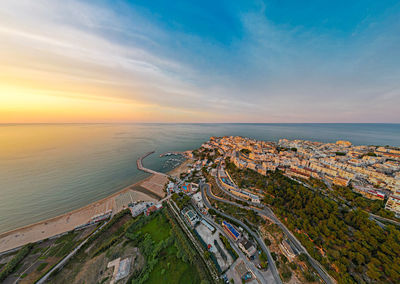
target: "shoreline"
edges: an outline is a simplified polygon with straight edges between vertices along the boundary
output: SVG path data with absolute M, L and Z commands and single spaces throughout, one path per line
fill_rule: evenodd
M 96 214 L 102 214 L 111 209 L 114 214 L 122 210 L 127 208 L 130 202 L 139 200 L 152 201 L 156 202 L 157 200 L 154 195 L 157 195 L 161 200 L 162 196 L 158 195 L 157 188 L 152 190 L 151 186 L 156 184 L 152 180 L 160 181 L 160 178 L 153 174 L 148 177 L 130 185 L 108 196 L 79 208 L 67 212 L 51 218 L 36 222 L 32 224 L 0 233 L 0 253 L 14 250 L 28 243 L 34 243 L 75 229 L 77 226 L 85 224 L 91 220 Z M 147 194 L 142 191 L 135 191 L 133 187 L 140 187 L 150 192 Z
M 149 176 L 118 191 L 108 196 L 88 204 L 84 206 L 48 219 L 40 221 L 21 227 L 0 233 L 0 254 L 4 254 L 8 252 L 12 252 L 26 244 L 33 243 L 74 230 L 78 226 L 85 224 L 91 220 L 96 214 L 101 214 L 111 210 L 113 214 L 127 208 L 129 203 L 133 201 L 151 201 L 155 202 L 162 199 L 165 195 L 164 186 L 169 180 L 166 176 L 159 174 L 150 174 Z M 168 172 L 167 175 L 174 175 L 178 172 L 182 171 L 190 159 L 186 159 L 176 167 Z
M 67 215 L 72 214 L 91 206 L 97 203 L 103 202 L 110 198 L 112 198 L 122 193 L 127 190 L 131 187 L 137 185 L 142 182 L 151 177 L 150 175 L 149 177 L 130 185 L 108 196 L 98 200 L 90 203 L 84 206 L 65 213 L 63 213 L 54 217 L 40 221 L 27 225 L 1 233 L 0 234 L 0 239 L 6 235 L 12 233 L 16 231 L 25 229 L 42 223 L 51 221 L 61 217 L 65 217 L 65 215 Z

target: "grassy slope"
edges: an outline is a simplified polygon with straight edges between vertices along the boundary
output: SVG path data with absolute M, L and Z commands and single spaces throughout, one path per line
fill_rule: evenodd
M 176 247 L 172 245 L 160 253 L 160 260 L 151 273 L 149 278 L 146 283 L 150 284 L 167 283 L 200 283 L 200 279 L 194 266 L 184 262 L 176 256 L 177 251 Z M 151 237 L 156 243 L 168 238 L 171 232 L 170 226 L 164 215 L 160 215 L 144 226 L 141 230 L 143 233 L 147 233 L 151 235 Z M 164 269 L 164 274 L 162 273 Z

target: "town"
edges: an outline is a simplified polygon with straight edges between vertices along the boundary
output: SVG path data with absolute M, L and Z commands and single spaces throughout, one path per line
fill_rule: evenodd
M 299 240 L 265 205 L 265 191 L 255 186 L 248 186 L 232 176 L 233 166 L 240 170 L 247 170 L 247 174 L 254 172 L 262 176 L 278 171 L 283 175 L 310 190 L 320 189 L 324 196 L 337 200 L 338 197 L 345 201 L 344 206 L 348 205 L 354 209 L 368 209 L 369 217 L 377 225 L 384 229 L 387 224 L 400 225 L 398 218 L 400 214 L 400 150 L 394 147 L 372 146 L 354 146 L 348 141 L 340 141 L 329 143 L 281 139 L 278 143 L 254 140 L 248 137 L 212 137 L 197 150 L 185 153 L 193 163 L 176 179 L 170 181 L 166 188 L 168 194 L 173 194 L 173 198 L 179 204 L 186 194 L 191 196 L 191 202 L 184 203 L 182 213 L 188 225 L 194 228 L 203 243 L 210 239 L 210 235 L 215 229 L 211 224 L 225 231 L 234 248 L 241 251 L 247 259 L 243 273 L 239 274 L 242 280 L 256 279 L 263 282 L 295 281 L 293 282 L 322 281 L 329 284 L 337 282 L 318 261 L 310 255 Z M 277 226 L 281 234 L 278 242 L 270 232 L 262 232 L 265 223 Z M 269 266 L 268 272 L 273 275 L 263 274 L 262 257 L 272 255 L 276 257 L 265 257 Z M 258 217 L 262 217 L 263 221 L 250 223 L 251 212 L 255 212 Z M 234 210 L 244 210 L 246 218 L 241 218 L 235 214 L 227 215 Z M 351 202 L 336 192 L 349 194 L 349 190 L 355 197 Z M 234 279 L 234 273 L 225 273 L 224 278 Z M 373 212 L 363 204 L 371 205 L 365 200 L 371 200 Z M 213 252 L 213 243 L 209 241 L 206 247 Z M 209 229 L 209 234 L 204 235 L 203 227 Z M 263 251 L 264 243 L 270 244 Z M 256 242 L 261 235 L 264 240 Z M 276 255 L 283 257 L 282 263 Z M 254 223 L 259 224 L 258 228 L 253 227 Z M 271 239 L 277 246 L 271 246 Z M 288 267 L 298 267 L 297 271 Z M 214 255 L 219 255 L 216 249 Z M 224 264 L 218 262 L 219 267 Z M 308 275 L 305 271 L 312 271 Z
M 312 178 L 321 180 L 326 183 L 341 186 L 350 186 L 355 191 L 370 199 L 387 200 L 385 208 L 400 216 L 400 149 L 391 147 L 375 146 L 354 146 L 348 141 L 338 141 L 334 143 L 326 143 L 297 140 L 280 139 L 278 143 L 261 141 L 240 137 L 226 137 L 220 138 L 212 137 L 209 141 L 201 146 L 206 149 L 221 149 L 239 169 L 248 168 L 264 175 L 269 171 L 281 170 L 286 176 L 308 180 Z
M 71 281 L 114 283 L 157 283 L 161 280 L 182 283 L 344 283 L 381 281 L 395 284 L 400 279 L 396 268 L 389 268 L 400 249 L 396 243 L 400 240 L 399 204 L 400 152 L 398 148 L 377 146 L 353 146 L 348 140 L 329 143 L 282 139 L 277 142 L 258 141 L 251 138 L 231 137 L 212 137 L 199 148 L 192 151 L 162 153 L 159 158 L 174 159 L 177 155 L 186 158 L 182 164 L 169 173 L 161 173 L 145 167 L 142 161 L 155 151 L 147 152 L 137 160 L 137 168 L 152 175 L 141 187 L 135 186 L 117 196 L 125 199 L 115 212 L 104 206 L 104 212 L 95 214 L 85 223 L 66 233 L 4 253 L 0 264 L 17 253 L 11 260 L 14 266 L 21 261 L 17 274 L 4 274 L 7 283 L 26 277 L 39 283 Z M 157 182 L 158 194 L 143 185 Z M 131 193 L 138 189 L 143 195 L 133 202 Z M 378 261 L 375 257 L 387 252 L 390 256 Z M 38 258 L 32 265 L 29 260 L 33 257 Z M 82 269 L 92 273 L 77 273 Z M 12 267 L 3 270 L 13 272 Z M 363 247 L 366 242 L 370 250 Z M 165 184 L 162 191 L 159 184 Z

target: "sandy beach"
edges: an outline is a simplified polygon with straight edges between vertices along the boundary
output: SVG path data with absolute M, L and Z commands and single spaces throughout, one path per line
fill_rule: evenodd
M 105 198 L 78 209 L 56 217 L 33 224 L 20 228 L 0 234 L 0 253 L 30 243 L 35 242 L 72 230 L 77 226 L 85 224 L 89 221 L 96 215 L 104 213 L 111 210 L 114 214 L 126 208 L 130 202 L 137 201 L 156 201 L 161 199 L 165 194 L 163 189 L 165 184 L 168 180 L 167 176 L 154 174 L 147 178 Z

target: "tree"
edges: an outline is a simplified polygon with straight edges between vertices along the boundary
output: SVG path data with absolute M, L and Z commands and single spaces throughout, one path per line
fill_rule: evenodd
M 211 208 L 211 209 L 208 210 L 208 213 L 213 216 L 216 215 L 216 211 L 215 210 Z
M 307 255 L 305 253 L 301 253 L 299 256 L 299 259 L 302 261 L 307 261 L 308 259 Z

